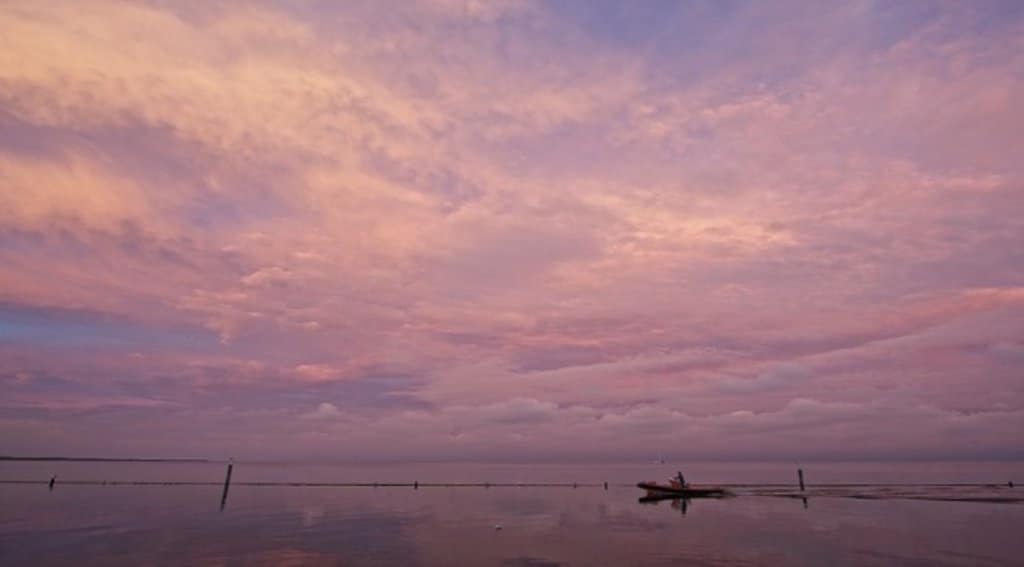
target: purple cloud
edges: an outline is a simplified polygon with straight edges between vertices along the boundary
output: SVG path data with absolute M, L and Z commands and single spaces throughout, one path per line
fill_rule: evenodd
M 0 271 L 0 435 L 6 452 L 357 458 L 647 458 L 660 452 L 699 457 L 1018 457 L 1023 408 L 1021 338 L 1024 334 L 1024 170 L 1015 150 L 1024 145 L 1022 13 L 1001 5 L 646 5 L 629 10 L 562 4 L 425 1 L 402 4 L 165 6 L 148 3 L 10 2 L 0 10 Z

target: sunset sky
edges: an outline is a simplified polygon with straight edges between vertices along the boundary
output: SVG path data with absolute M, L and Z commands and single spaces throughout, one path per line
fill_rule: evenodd
M 46 0 L 0 3 L 0 454 L 299 459 L 558 460 L 1024 458 L 1024 2 L 653 2 L 428 0 L 423 2 Z

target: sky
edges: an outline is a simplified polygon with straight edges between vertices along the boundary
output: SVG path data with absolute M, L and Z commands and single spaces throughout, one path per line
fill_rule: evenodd
M 0 4 L 0 454 L 347 460 L 600 460 L 1024 459 L 1024 5 L 1019 2 L 427 1 L 14 1 Z

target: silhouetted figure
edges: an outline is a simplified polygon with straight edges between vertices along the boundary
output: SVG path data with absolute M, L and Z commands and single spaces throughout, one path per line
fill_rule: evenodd
M 49 481 L 49 490 L 52 491 L 54 487 L 56 479 L 56 475 L 53 475 Z
M 679 483 L 681 489 L 682 488 L 686 488 L 687 484 L 683 475 L 681 471 L 677 471 L 677 476 L 676 478 Z
M 1013 488 L 1014 486 L 1014 485 L 1013 481 L 1008 481 L 1007 485 L 1009 486 L 1007 487 Z

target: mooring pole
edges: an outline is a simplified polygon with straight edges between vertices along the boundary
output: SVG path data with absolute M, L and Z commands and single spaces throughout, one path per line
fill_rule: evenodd
M 798 468 L 798 477 L 800 489 L 802 493 L 805 489 L 804 476 L 802 468 Z
M 232 475 L 233 463 L 228 463 L 227 470 L 223 488 L 222 497 L 220 508 L 223 511 L 225 508 L 229 490 Z

